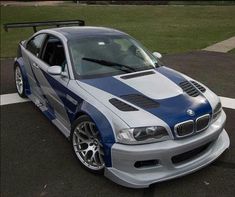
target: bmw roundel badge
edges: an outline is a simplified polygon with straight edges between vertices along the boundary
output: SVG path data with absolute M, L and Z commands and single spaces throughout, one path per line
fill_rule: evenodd
M 195 113 L 192 109 L 188 109 L 187 112 L 188 115 L 193 116 L 195 115 Z

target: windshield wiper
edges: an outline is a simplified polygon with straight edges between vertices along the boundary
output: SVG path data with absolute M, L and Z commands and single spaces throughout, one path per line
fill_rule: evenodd
M 84 60 L 100 64 L 105 66 L 112 67 L 118 67 L 120 71 L 121 70 L 125 72 L 137 71 L 136 70 L 136 69 L 132 67 L 125 65 L 124 65 L 117 63 L 104 60 L 95 59 L 91 58 L 89 58 L 83 57 L 85 58 L 81 58 Z

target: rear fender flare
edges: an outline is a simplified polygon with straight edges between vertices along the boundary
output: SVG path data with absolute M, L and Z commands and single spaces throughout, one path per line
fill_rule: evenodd
M 25 95 L 30 95 L 31 93 L 30 86 L 28 80 L 27 74 L 25 69 L 24 62 L 22 57 L 18 57 L 20 58 L 15 59 L 14 68 L 15 71 L 16 66 L 19 66 L 23 76 L 23 78 L 25 85 Z

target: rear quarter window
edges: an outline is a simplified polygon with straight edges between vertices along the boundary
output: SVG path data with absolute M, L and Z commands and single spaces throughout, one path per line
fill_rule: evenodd
M 41 49 L 42 47 L 42 45 L 46 35 L 44 34 L 40 34 L 34 37 L 30 40 L 28 41 L 26 45 L 26 49 L 30 51 L 33 54 L 38 57 Z

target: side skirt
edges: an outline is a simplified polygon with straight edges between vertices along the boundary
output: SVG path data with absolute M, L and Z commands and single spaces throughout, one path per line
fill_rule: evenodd
M 30 100 L 37 106 L 50 121 L 64 134 L 66 138 L 69 138 L 70 134 L 70 128 L 68 128 L 58 120 L 53 112 L 38 99 L 35 95 L 31 94 L 29 95 L 27 95 Z

